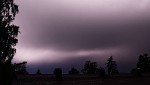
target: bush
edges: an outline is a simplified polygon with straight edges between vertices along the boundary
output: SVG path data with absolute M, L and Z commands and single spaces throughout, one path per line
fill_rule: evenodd
M 41 75 L 41 71 L 38 69 L 36 73 L 36 75 Z
M 62 78 L 62 69 L 60 68 L 55 68 L 54 70 L 54 74 L 56 79 L 61 80 Z
M 76 75 L 80 73 L 77 69 L 73 68 L 69 71 L 70 76 L 71 75 Z

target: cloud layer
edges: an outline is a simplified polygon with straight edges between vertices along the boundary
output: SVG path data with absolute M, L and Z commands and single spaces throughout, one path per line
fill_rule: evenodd
M 119 62 L 123 64 L 127 61 L 130 62 L 129 64 L 133 64 L 132 60 L 135 62 L 139 54 L 146 52 L 150 54 L 150 42 L 149 38 L 150 34 L 150 11 L 149 13 L 150 5 L 150 1 L 148 0 L 89 0 L 37 0 L 26 0 L 24 1 L 16 1 L 20 8 L 20 13 L 18 14 L 14 23 L 20 26 L 21 34 L 19 37 L 19 43 L 17 47 L 17 53 L 14 61 L 21 61 L 25 60 L 31 63 L 43 62 L 45 61 L 53 63 L 59 62 L 63 62 L 71 58 L 79 58 L 84 56 L 88 58 L 91 56 L 96 56 L 92 59 L 97 59 L 97 57 L 102 60 L 107 58 L 113 54 L 115 58 Z M 132 61 L 128 61 L 129 57 Z M 71 62 L 74 63 L 76 62 Z

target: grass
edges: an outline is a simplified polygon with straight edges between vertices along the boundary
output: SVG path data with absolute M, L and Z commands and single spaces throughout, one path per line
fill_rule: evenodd
M 103 79 L 96 75 L 75 75 L 73 76 L 69 75 L 65 75 L 63 76 L 63 80 L 56 80 L 53 75 L 20 75 L 19 74 L 18 79 L 13 85 L 150 85 L 150 76 L 145 75 L 142 77 L 134 77 L 130 75 L 118 75 L 112 76 L 108 78 Z

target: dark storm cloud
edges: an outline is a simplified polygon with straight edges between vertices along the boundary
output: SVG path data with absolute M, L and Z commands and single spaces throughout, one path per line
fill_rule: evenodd
M 39 28 L 34 29 L 33 31 L 36 31 L 33 36 L 28 37 L 28 41 L 32 41 L 32 39 L 36 40 L 31 43 L 28 43 L 32 45 L 30 46 L 40 47 L 51 48 L 59 50 L 85 50 L 100 49 L 104 49 L 116 47 L 121 46 L 132 46 L 136 45 L 138 46 L 142 44 L 142 46 L 146 44 L 149 40 L 148 38 L 150 34 L 149 33 L 150 24 L 149 21 L 149 17 L 147 21 L 146 19 L 148 18 L 143 17 L 145 19 L 140 20 L 138 19 L 134 19 L 136 20 L 129 19 L 125 21 L 120 21 L 116 19 L 115 18 L 112 22 L 108 23 L 109 21 L 105 23 L 100 23 L 103 21 L 76 21 L 64 22 L 66 21 L 59 23 L 60 22 L 54 23 L 52 23 L 48 20 L 43 21 L 40 25 Z
M 43 4 L 36 2 L 37 4 L 33 5 L 31 0 L 24 3 L 22 7 L 26 7 L 26 8 L 22 9 L 20 15 L 24 15 L 24 17 L 20 17 L 23 21 L 22 20 L 23 24 L 21 25 L 23 32 L 21 36 L 23 36 L 21 40 L 25 45 L 26 43 L 25 48 L 27 46 L 35 48 L 50 48 L 58 50 L 68 50 L 66 51 L 73 50 L 83 50 L 102 49 L 113 48 L 123 46 L 142 45 L 140 44 L 145 45 L 145 43 L 149 42 L 147 39 L 149 35 L 149 22 L 150 20 L 149 15 L 150 13 L 148 12 L 149 6 L 146 4 L 150 2 L 148 2 L 144 0 L 139 3 L 137 1 L 133 1 L 135 2 L 132 7 L 131 4 L 126 4 L 130 2 L 129 1 L 119 2 L 118 0 L 118 3 L 127 5 L 131 6 L 125 8 L 119 5 L 120 9 L 118 8 L 114 8 L 118 11 L 113 11 L 111 10 L 115 10 L 108 7 L 99 6 L 98 10 L 100 11 L 96 12 L 92 10 L 97 9 L 91 7 L 91 11 L 88 8 L 80 9 L 79 11 L 79 8 L 83 8 L 84 6 L 73 7 L 74 5 L 75 4 L 71 3 L 75 1 L 67 2 L 66 0 L 62 1 L 50 1 L 49 3 L 45 0 Z M 67 5 L 69 4 L 73 4 L 73 6 Z M 26 6 L 26 4 L 29 4 L 27 8 Z M 87 1 L 87 5 L 89 2 L 91 1 Z M 117 4 L 117 2 L 113 2 L 115 4 Z M 90 11 L 86 13 L 86 10 Z M 97 12 L 97 15 L 93 14 Z M 94 5 L 95 0 L 92 4 Z M 112 3 L 112 1 L 108 2 Z M 105 11 L 104 9 L 100 8 L 105 8 Z M 136 15 L 136 11 L 137 9 L 137 13 Z M 56 4 L 57 6 L 53 5 Z

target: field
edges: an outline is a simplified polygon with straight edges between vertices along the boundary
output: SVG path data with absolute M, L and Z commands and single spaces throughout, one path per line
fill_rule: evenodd
M 146 76 L 148 75 L 141 77 L 134 77 L 130 75 L 122 75 L 112 76 L 108 78 L 103 79 L 98 77 L 97 75 L 73 75 L 75 76 L 65 75 L 63 76 L 63 80 L 56 80 L 53 75 L 22 75 L 18 76 L 18 80 L 12 85 L 150 85 L 150 76 Z

